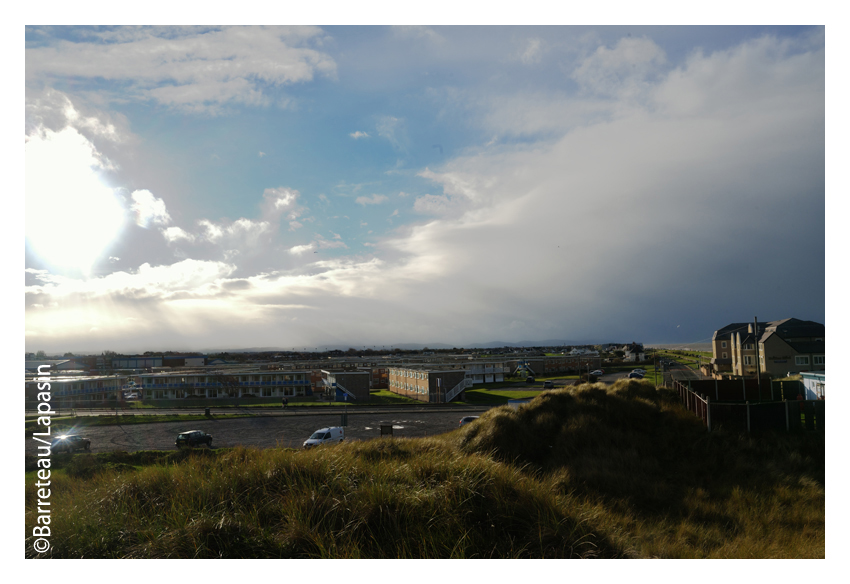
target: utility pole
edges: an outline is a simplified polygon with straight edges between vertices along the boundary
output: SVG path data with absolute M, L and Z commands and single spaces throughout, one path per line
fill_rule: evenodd
M 761 399 L 761 376 L 759 354 L 759 345 L 758 324 L 757 317 L 754 316 L 754 338 L 756 369 L 758 388 L 759 395 L 759 399 Z

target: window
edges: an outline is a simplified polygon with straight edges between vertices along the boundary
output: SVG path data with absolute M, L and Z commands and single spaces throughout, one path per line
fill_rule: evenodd
M 744 361 L 744 365 L 753 365 L 753 357 L 751 356 L 744 356 L 743 361 Z
M 795 359 L 795 364 L 799 366 L 800 365 L 805 365 L 805 366 L 809 365 L 809 357 L 807 356 L 796 356 Z
M 262 393 L 263 397 L 271 397 L 272 393 L 272 389 L 269 387 L 264 387 L 266 388 L 262 388 Z
M 721 348 L 727 348 L 727 343 L 726 341 L 722 341 L 721 344 Z
M 723 352 L 722 354 L 722 358 L 725 359 L 729 358 L 728 357 L 726 352 Z
M 813 357 L 814 365 L 824 365 L 824 362 L 825 356 L 820 355 L 822 356 L 815 356 Z

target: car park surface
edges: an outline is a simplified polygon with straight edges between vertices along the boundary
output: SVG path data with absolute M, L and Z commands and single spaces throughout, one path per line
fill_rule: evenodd
M 215 435 L 215 447 L 251 446 L 260 448 L 281 447 L 301 449 L 305 439 L 319 428 L 340 425 L 340 412 L 333 413 L 305 414 L 288 412 L 275 415 L 231 419 L 221 418 L 187 422 L 164 422 L 107 426 L 91 426 L 86 428 L 86 435 L 91 441 L 91 452 L 154 450 L 175 450 L 175 434 L 186 431 L 186 426 Z M 345 441 L 381 439 L 380 426 L 387 425 L 392 427 L 394 437 L 408 438 L 431 436 L 458 429 L 458 418 L 465 413 L 476 415 L 488 410 L 490 406 L 468 406 L 459 411 L 455 408 L 439 408 L 410 411 L 375 410 L 367 412 L 348 412 L 348 424 L 345 429 Z M 36 455 L 38 443 L 30 439 L 26 442 L 25 453 Z

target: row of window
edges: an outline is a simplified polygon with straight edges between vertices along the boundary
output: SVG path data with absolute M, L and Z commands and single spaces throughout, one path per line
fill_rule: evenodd
M 416 393 L 425 394 L 427 389 L 413 384 L 407 383 L 402 383 L 392 380 L 389 385 L 397 389 L 401 389 L 409 391 L 415 391 Z
M 809 356 L 795 356 L 795 365 L 800 366 L 809 366 L 810 362 Z M 813 356 L 813 364 L 816 366 L 821 366 L 825 364 L 825 356 Z M 743 365 L 753 365 L 753 356 L 745 355 L 743 358 Z M 760 354 L 760 363 L 764 363 L 764 356 Z M 723 353 L 722 355 L 723 359 L 727 358 L 727 353 Z
M 302 387 L 269 388 L 261 389 L 261 397 L 272 397 L 277 396 L 292 397 L 305 396 L 305 389 Z M 206 397 L 212 398 L 223 397 L 228 397 L 227 391 L 214 389 L 206 389 Z M 166 390 L 153 390 L 153 399 L 168 399 L 171 397 Z
M 423 372 L 415 371 L 396 370 L 392 370 L 390 375 L 393 375 L 410 378 L 421 379 L 427 379 L 427 374 Z
M 219 383 L 222 381 L 221 377 L 211 376 L 201 377 L 148 377 L 142 378 L 142 383 L 148 385 L 160 385 L 168 383 L 188 383 L 206 383 Z M 259 382 L 304 380 L 304 374 L 284 374 L 282 375 L 250 375 L 232 376 L 240 382 Z

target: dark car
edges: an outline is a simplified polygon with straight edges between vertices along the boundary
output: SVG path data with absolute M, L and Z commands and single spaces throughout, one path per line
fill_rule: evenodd
M 177 436 L 175 443 L 178 448 L 185 446 L 189 447 L 193 447 L 205 444 L 211 448 L 212 436 L 202 431 L 189 431 L 181 433 Z
M 553 389 L 554 387 L 554 383 L 551 381 L 544 381 L 543 384 L 543 388 L 546 389 Z
M 529 376 L 526 378 L 526 382 L 528 383 L 532 383 L 535 382 L 535 378 L 533 376 Z
M 631 379 L 643 379 L 644 375 L 638 372 L 634 371 L 630 373 L 629 372 L 628 378 Z
M 459 423 L 459 426 L 463 426 L 475 420 L 479 419 L 479 416 L 466 416 L 461 419 Z
M 90 440 L 77 435 L 66 435 L 64 436 L 60 436 L 53 440 L 51 444 L 51 452 L 71 452 L 75 450 L 90 450 Z

